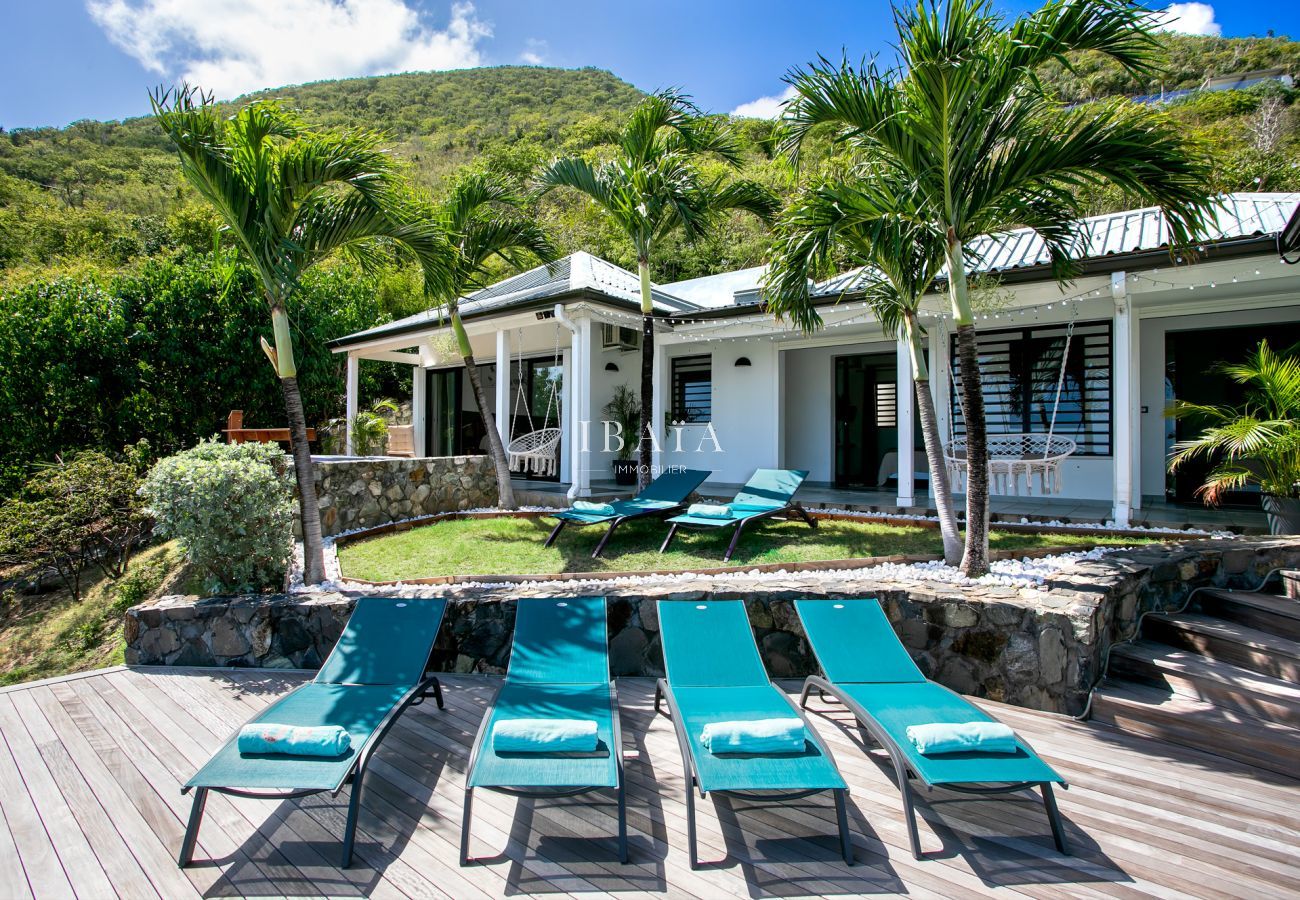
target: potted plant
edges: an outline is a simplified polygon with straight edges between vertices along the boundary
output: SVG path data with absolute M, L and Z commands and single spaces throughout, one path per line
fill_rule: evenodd
M 1176 417 L 1193 417 L 1207 423 L 1199 437 L 1176 444 L 1168 464 L 1171 472 L 1198 456 L 1217 460 L 1197 494 L 1208 504 L 1217 505 L 1225 492 L 1256 485 L 1263 493 L 1263 504 L 1272 534 L 1300 534 L 1300 345 L 1278 355 L 1263 340 L 1242 364 L 1220 364 L 1216 369 L 1247 388 L 1246 401 L 1239 407 L 1220 407 L 1177 401 L 1169 412 Z
M 640 432 L 640 406 L 635 394 L 624 385 L 618 385 L 611 398 L 602 409 L 606 421 L 618 423 L 621 428 L 622 444 L 613 463 L 613 473 L 616 484 L 623 486 L 635 485 L 637 478 L 637 461 L 631 457 L 637 445 L 635 438 Z

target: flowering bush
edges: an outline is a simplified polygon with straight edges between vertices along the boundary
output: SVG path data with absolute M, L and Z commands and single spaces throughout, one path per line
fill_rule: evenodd
M 204 578 L 205 587 L 212 593 L 273 590 L 283 585 L 292 551 L 293 483 L 286 455 L 276 445 L 253 443 L 231 445 L 206 440 L 195 447 L 159 461 L 148 474 L 143 489 L 161 535 L 176 538 L 187 559 Z

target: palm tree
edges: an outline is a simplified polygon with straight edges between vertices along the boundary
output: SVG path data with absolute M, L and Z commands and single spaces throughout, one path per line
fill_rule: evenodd
M 1210 207 L 1207 165 L 1158 112 L 1123 100 L 1066 108 L 1048 95 L 1035 72 L 1053 60 L 1073 72 L 1073 52 L 1091 51 L 1109 58 L 1135 77 L 1150 77 L 1161 63 L 1152 12 L 1127 0 L 1055 0 L 1007 25 L 985 0 L 918 0 L 917 6 L 897 11 L 899 67 L 882 72 L 873 62 L 859 69 L 845 61 L 836 67 L 823 59 L 787 78 L 797 93 L 786 109 L 782 149 L 797 161 L 800 146 L 811 130 L 826 125 L 864 162 L 897 184 L 913 185 L 923 222 L 944 235 L 949 300 L 956 331 L 968 449 L 967 528 L 962 570 L 972 577 L 988 571 L 988 451 L 965 247 L 975 237 L 1016 228 L 1032 228 L 1047 246 L 1057 278 L 1069 278 L 1078 220 L 1085 214 L 1086 189 L 1113 185 L 1136 200 L 1162 207 L 1173 244 L 1190 243 Z
M 829 273 L 839 256 L 862 268 L 853 290 L 861 293 L 890 337 L 903 338 L 908 346 L 924 445 L 929 463 L 931 489 L 936 504 L 946 563 L 956 566 L 961 560 L 962 547 L 929 379 L 922 325 L 918 322 L 920 302 L 940 274 L 944 260 L 944 236 L 917 215 L 915 198 L 906 185 L 892 185 L 880 174 L 857 166 L 840 182 L 825 181 L 804 187 L 779 218 L 763 295 L 768 310 L 810 332 L 822 324 L 809 292 L 809 281 Z
M 211 204 L 258 275 L 271 318 L 274 347 L 263 337 L 260 342 L 281 382 L 289 425 L 290 443 L 298 486 L 304 549 L 304 578 L 309 585 L 324 579 L 320 518 L 287 308 L 305 270 L 331 255 L 344 251 L 365 259 L 389 249 L 417 259 L 423 269 L 426 292 L 443 295 L 451 283 L 456 252 L 441 232 L 408 202 L 404 185 L 378 135 L 368 131 L 316 131 L 274 102 L 261 101 L 248 105 L 229 118 L 220 114 L 210 95 L 188 86 L 150 93 L 154 117 L 178 150 L 184 177 Z
M 1226 493 L 1257 484 L 1266 498 L 1266 508 L 1279 502 L 1294 506 L 1300 496 L 1300 344 L 1279 355 L 1264 341 L 1240 364 L 1220 364 L 1214 368 L 1247 389 L 1245 402 L 1236 408 L 1176 401 L 1170 411 L 1175 417 L 1198 419 L 1205 427 L 1198 437 L 1177 443 L 1167 463 L 1173 473 L 1189 462 L 1199 459 L 1213 460 L 1215 464 L 1197 493 L 1207 504 L 1217 505 Z
M 505 449 L 475 365 L 472 351 L 459 308 L 459 298 L 483 286 L 489 278 L 489 263 L 498 259 L 517 269 L 535 260 L 551 263 L 556 253 L 544 232 L 536 223 L 519 212 L 521 200 L 505 181 L 491 174 L 473 173 L 460 179 L 435 213 L 435 220 L 459 252 L 447 292 L 435 298 L 444 305 L 485 427 L 498 481 L 498 505 L 505 510 L 516 506 Z M 497 378 L 509 378 L 509 371 L 497 373 Z
M 650 480 L 652 437 L 654 321 L 650 266 L 653 247 L 679 228 L 687 238 L 695 241 L 720 222 L 729 210 L 744 210 L 768 222 L 777 209 L 776 199 L 764 188 L 753 181 L 704 177 L 697 164 L 705 157 L 715 157 L 736 168 L 740 165 L 739 150 L 730 129 L 716 118 L 704 117 L 687 96 L 669 89 L 648 96 L 633 110 L 619 135 L 615 158 L 596 164 L 580 156 L 554 160 L 537 176 L 538 195 L 560 187 L 572 188 L 588 196 L 633 244 L 636 255 L 641 293 L 642 335 L 638 485 L 643 489 Z

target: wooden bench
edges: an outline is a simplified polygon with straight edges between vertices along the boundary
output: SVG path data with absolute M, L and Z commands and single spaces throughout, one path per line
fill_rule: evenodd
M 223 431 L 229 443 L 236 444 L 247 442 L 290 442 L 290 432 L 288 428 L 244 428 L 243 410 L 233 410 L 228 415 L 227 426 Z M 316 441 L 315 428 L 307 428 L 307 438 L 309 442 Z

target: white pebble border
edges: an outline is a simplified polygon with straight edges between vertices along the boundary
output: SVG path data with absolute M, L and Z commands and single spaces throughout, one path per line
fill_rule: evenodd
M 1045 587 L 1049 578 L 1061 572 L 1066 565 L 1076 562 L 1102 559 L 1107 554 L 1132 548 L 1107 547 L 1037 558 L 994 560 L 990 565 L 990 573 L 977 579 L 966 578 L 959 570 L 938 560 L 909 564 L 887 563 L 864 568 L 826 570 L 826 574 L 838 578 L 873 577 L 894 581 L 933 582 L 964 586 Z M 754 571 L 716 574 L 680 574 L 565 580 L 564 585 L 582 587 L 662 585 L 683 582 L 747 580 L 765 582 L 808 576 L 810 572 Z M 339 538 L 370 530 L 360 527 L 323 538 L 325 580 L 317 585 L 304 585 L 302 571 L 302 544 L 296 544 L 289 582 L 291 592 L 357 590 L 375 590 L 374 586 L 349 581 L 342 575 L 335 542 Z M 1234 532 L 1157 526 L 1127 526 L 1121 529 L 1112 520 L 1105 523 L 1066 523 L 1059 520 L 1036 522 L 1022 516 L 1021 524 L 1048 527 L 1065 531 L 1096 532 L 1116 531 L 1193 536 L 1223 539 L 1238 537 Z M 937 517 L 912 514 L 873 512 L 836 508 L 820 508 L 809 511 L 865 520 L 893 520 L 938 521 Z M 399 585 L 385 585 L 383 591 L 399 591 L 415 595 L 441 595 L 450 585 Z M 510 588 L 555 582 L 542 579 L 522 582 L 472 582 L 479 589 Z M 507 512 L 495 507 L 481 507 L 459 511 L 464 513 L 483 514 Z M 438 518 L 434 515 L 398 520 L 393 525 L 413 524 Z M 512 512 L 553 512 L 555 507 L 524 506 Z

